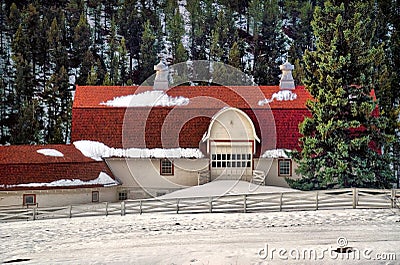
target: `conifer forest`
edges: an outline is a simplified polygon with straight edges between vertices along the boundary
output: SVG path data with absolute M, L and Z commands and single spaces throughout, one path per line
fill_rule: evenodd
M 0 0 L 0 144 L 28 144 L 69 143 L 72 101 L 76 85 L 131 85 L 140 84 L 154 73 L 153 66 L 162 59 L 170 64 L 198 60 L 216 61 L 231 65 L 243 71 L 259 85 L 278 85 L 280 76 L 279 65 L 288 60 L 295 66 L 294 75 L 296 85 L 304 85 L 318 102 L 307 105 L 313 115 L 299 126 L 302 134 L 301 146 L 304 151 L 296 154 L 304 174 L 318 175 L 318 163 L 328 163 L 325 156 L 323 161 L 305 162 L 306 157 L 316 157 L 327 152 L 347 154 L 347 160 L 361 151 L 370 140 L 394 152 L 398 149 L 400 66 L 400 0 L 345 1 L 341 0 L 322 1 L 318 0 L 229 0 L 104 0 L 16 1 Z M 356 161 L 351 170 L 361 170 L 357 174 L 368 174 L 361 169 L 364 161 L 375 160 L 376 171 L 382 171 L 383 164 L 391 160 L 381 160 L 368 151 Z M 350 178 L 339 180 L 347 186 L 360 184 L 347 173 L 344 166 L 336 163 L 340 158 L 333 156 L 328 159 L 338 171 L 332 173 L 332 178 L 339 174 Z M 368 135 L 346 139 L 342 131 L 360 127 L 367 128 Z M 325 184 L 333 181 L 313 178 L 313 182 L 297 184 L 329 189 Z M 362 115 L 372 111 L 378 102 L 380 117 L 373 120 Z M 377 102 L 365 97 L 371 90 L 375 91 Z

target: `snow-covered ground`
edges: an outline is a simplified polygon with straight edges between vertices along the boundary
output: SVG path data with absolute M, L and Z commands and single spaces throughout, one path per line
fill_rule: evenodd
M 163 199 L 180 198 L 203 197 L 216 197 L 226 195 L 248 194 L 269 193 L 293 192 L 298 190 L 283 187 L 271 186 L 256 185 L 249 182 L 237 180 L 217 180 L 202 185 L 190 187 L 184 189 L 178 190 L 160 197 L 158 198 Z
M 400 259 L 400 210 L 331 210 L 271 213 L 200 214 L 188 215 L 164 214 L 153 214 L 63 219 L 8 223 L 0 223 L 0 263 L 13 262 L 20 264 L 288 264 L 311 264 L 398 264 Z M 347 243 L 354 251 L 349 260 L 342 261 L 346 256 L 332 251 Z

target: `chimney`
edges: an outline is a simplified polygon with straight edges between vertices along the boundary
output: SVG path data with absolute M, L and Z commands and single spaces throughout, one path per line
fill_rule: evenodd
M 279 86 L 280 88 L 280 90 L 294 90 L 295 88 L 294 80 L 292 75 L 292 71 L 294 68 L 294 66 L 287 61 L 282 65 L 280 67 L 281 72 L 282 70 L 282 74 Z
M 169 79 L 168 81 L 169 75 L 169 70 L 167 65 L 162 62 L 162 60 L 160 60 L 160 62 L 156 65 L 154 67 L 155 72 L 156 70 L 156 74 L 153 87 L 154 90 L 159 90 L 163 91 L 168 89 L 169 87 Z

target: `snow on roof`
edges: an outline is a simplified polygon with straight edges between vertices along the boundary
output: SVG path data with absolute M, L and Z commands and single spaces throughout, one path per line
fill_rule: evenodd
M 176 97 L 172 97 L 168 95 L 162 91 L 144 91 L 146 92 L 126 96 L 116 97 L 114 99 L 103 102 L 99 104 L 114 107 L 150 107 L 161 106 L 165 107 L 172 106 L 180 106 L 189 104 L 189 99 L 185 97 L 180 96 Z
M 78 179 L 62 179 L 55 181 L 47 183 L 29 183 L 13 185 L 7 185 L 6 184 L 7 188 L 16 187 L 67 187 L 76 186 L 95 185 L 114 186 L 119 184 L 116 180 L 112 179 L 108 174 L 104 172 L 100 172 L 99 176 L 95 179 L 93 180 L 85 181 Z M 6 186 L 4 185 L 0 185 L 1 186 Z
M 278 92 L 274 93 L 270 99 L 268 99 L 260 100 L 258 103 L 259 106 L 262 106 L 273 102 L 274 100 L 279 101 L 292 101 L 296 99 L 297 99 L 297 94 L 289 90 L 281 90 Z
M 264 193 L 271 193 L 292 192 L 297 190 L 289 188 L 280 187 L 272 186 L 261 186 L 253 184 L 249 182 L 244 181 L 228 180 L 216 180 L 203 185 L 195 186 L 176 191 L 159 197 L 161 199 L 183 198 L 196 197 L 207 197 L 227 195 L 246 194 L 253 193 L 251 194 Z
M 291 151 L 287 149 L 271 149 L 273 150 L 268 150 L 264 152 L 261 156 L 261 158 L 289 158 L 287 154 L 288 153 Z
M 59 151 L 55 149 L 51 149 L 48 148 L 44 149 L 40 149 L 35 152 L 42 154 L 46 156 L 59 157 L 64 157 L 64 154 Z
M 193 148 L 172 148 L 168 149 L 156 148 L 152 149 L 144 148 L 131 148 L 127 149 L 117 148 L 111 148 L 104 144 L 100 142 L 85 140 L 81 140 L 73 143 L 77 149 L 79 149 L 82 153 L 82 154 L 95 160 L 100 161 L 104 158 L 111 157 L 139 158 L 200 158 L 204 157 L 203 153 L 199 149 Z

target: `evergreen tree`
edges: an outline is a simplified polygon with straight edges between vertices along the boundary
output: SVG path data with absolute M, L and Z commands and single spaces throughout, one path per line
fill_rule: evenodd
M 144 28 L 142 38 L 142 42 L 140 47 L 139 68 L 139 73 L 136 80 L 140 85 L 144 81 L 151 75 L 154 73 L 154 66 L 157 62 L 156 41 L 155 33 L 152 28 L 149 20 L 144 24 Z
M 128 52 L 126 46 L 125 38 L 122 37 L 122 38 L 119 45 L 118 52 L 119 56 L 118 63 L 119 64 L 118 66 L 120 79 L 118 82 L 118 84 L 122 85 L 126 85 L 129 79 L 128 72 L 127 62 L 128 60 Z
M 241 58 L 240 53 L 239 46 L 237 42 L 234 42 L 229 52 L 229 57 L 228 64 L 238 69 L 242 68 L 241 67 Z
M 108 45 L 108 50 L 107 52 L 109 64 L 108 66 L 109 72 L 109 80 L 112 85 L 119 83 L 119 58 L 117 52 L 118 52 L 119 44 L 117 39 L 116 30 L 116 25 L 114 21 L 112 21 L 110 35 Z
M 90 27 L 84 14 L 82 14 L 79 21 L 74 30 L 74 32 L 72 44 L 72 58 L 70 58 L 71 64 L 72 62 L 72 67 L 78 67 L 82 60 L 85 54 L 89 49 L 91 45 L 91 40 Z
M 88 74 L 86 84 L 89 85 L 95 85 L 99 82 L 98 81 L 97 73 L 94 66 L 93 67 L 92 65 L 91 70 Z
M 303 82 L 314 99 L 306 104 L 312 114 L 299 125 L 300 132 L 304 135 L 301 139 L 301 152 L 293 154 L 299 165 L 298 172 L 304 177 L 298 181 L 289 181 L 292 187 L 304 189 L 321 189 L 347 187 L 365 187 L 386 188 L 390 187 L 393 180 L 389 166 L 389 154 L 380 151 L 380 147 L 385 147 L 391 137 L 384 132 L 388 121 L 384 117 L 376 115 L 377 103 L 371 95 L 373 90 L 380 86 L 380 78 L 386 70 L 381 66 L 384 58 L 382 46 L 375 45 L 372 41 L 375 24 L 371 19 L 372 1 L 361 2 L 357 1 L 326 1 L 324 8 L 316 7 L 312 24 L 313 29 L 316 39 L 316 51 L 307 51 L 304 58 L 306 65 L 306 77 Z
M 179 8 L 175 8 L 174 12 L 173 10 L 173 14 L 168 20 L 167 18 L 167 23 L 168 39 L 171 44 L 173 63 L 177 63 L 182 62 L 182 51 L 180 50 L 178 54 L 178 49 L 181 49 L 184 46 L 180 47 L 182 37 L 185 33 L 183 25 L 183 20 L 179 12 Z M 177 60 L 178 55 L 179 55 L 179 60 Z
M 250 4 L 249 11 L 253 19 L 254 66 L 252 72 L 256 83 L 260 85 L 275 85 L 279 83 L 279 76 L 280 72 L 279 67 L 283 62 L 282 57 L 286 53 L 285 46 L 286 40 L 281 28 L 282 26 L 280 17 L 278 1 L 277 0 L 273 0 L 268 3 L 266 3 L 260 0 L 252 0 Z

